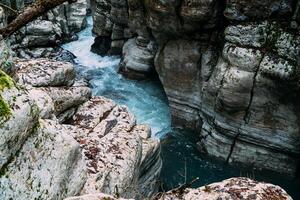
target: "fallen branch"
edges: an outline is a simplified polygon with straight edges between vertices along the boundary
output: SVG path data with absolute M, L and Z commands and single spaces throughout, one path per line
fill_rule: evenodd
M 192 187 L 192 186 L 195 182 L 199 180 L 199 177 L 198 177 L 194 179 L 193 180 L 178 187 L 173 189 L 166 193 L 165 192 L 161 192 L 155 195 L 152 199 L 153 200 L 158 200 L 162 198 L 163 200 L 164 198 L 164 197 L 167 193 L 178 194 L 176 195 L 181 195 L 183 194 L 185 189 Z
M 40 16 L 44 14 L 50 10 L 63 3 L 66 2 L 72 3 L 76 1 L 77 0 L 37 0 L 36 2 L 27 7 L 10 23 L 4 28 L 0 29 L 0 35 L 2 35 L 4 39 L 5 38 L 9 36 L 30 22 L 34 20 Z

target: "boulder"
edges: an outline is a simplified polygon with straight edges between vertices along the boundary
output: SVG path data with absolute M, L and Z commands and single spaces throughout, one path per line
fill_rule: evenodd
M 0 69 L 0 134 L 0 169 L 4 171 L 3 167 L 15 156 L 22 146 L 24 142 L 33 132 L 36 125 L 38 119 L 39 113 L 38 109 L 35 103 L 29 96 L 25 91 L 17 87 L 12 79 L 2 71 Z
M 40 112 L 40 118 L 45 119 L 50 119 L 53 117 L 54 113 L 54 103 L 52 99 L 48 94 L 48 93 L 38 88 L 33 88 L 33 87 L 29 89 L 28 88 L 28 93 L 31 99 L 35 101 L 36 105 L 37 105 Z
M 240 178 L 234 178 L 228 179 L 218 183 L 215 183 L 195 189 L 180 189 L 180 188 L 170 191 L 165 194 L 161 195 L 161 197 L 156 199 L 165 200 L 195 200 L 199 199 L 204 200 L 213 200 L 226 199 L 230 200 L 239 199 L 246 199 L 261 200 L 268 199 L 293 200 L 281 187 L 270 184 L 259 182 L 246 178 L 238 177 Z
M 73 136 L 81 145 L 83 149 L 83 154 L 87 164 L 89 175 L 81 194 L 97 193 L 102 192 L 109 194 L 115 194 L 116 189 L 121 197 L 149 197 L 155 193 L 158 189 L 158 184 L 157 180 L 159 176 L 162 165 L 160 155 L 160 146 L 159 141 L 148 137 L 150 129 L 148 127 L 136 125 L 134 116 L 130 113 L 126 107 L 122 106 L 118 106 L 111 100 L 101 97 L 93 97 L 91 100 L 79 107 L 73 118 L 66 127 Z
M 154 199 L 161 200 L 199 200 L 197 199 L 206 200 L 218 200 L 222 199 L 231 200 L 242 199 L 263 200 L 268 199 L 289 200 L 293 200 L 281 187 L 274 185 L 266 183 L 255 181 L 248 178 L 240 177 L 225 180 L 221 182 L 214 183 L 201 187 L 193 189 L 191 188 L 180 187 L 167 192 L 161 193 L 152 198 Z M 95 200 L 106 199 L 115 200 L 119 199 L 117 196 L 112 196 L 101 193 L 93 193 L 95 194 L 82 195 L 82 196 L 66 198 L 65 200 Z
M 54 104 L 54 115 L 58 115 L 67 110 L 75 107 L 75 108 L 89 100 L 91 96 L 91 89 L 87 87 L 81 86 L 75 87 L 71 86 L 73 87 L 46 87 L 40 88 L 40 89 L 48 94 L 52 100 Z
M 138 43 L 138 40 L 142 40 L 144 38 L 137 38 L 135 39 L 131 39 L 127 41 L 123 48 L 123 60 L 121 61 L 119 71 L 127 77 L 135 79 L 142 79 L 148 77 L 152 74 L 154 73 L 154 59 L 155 51 L 151 50 L 151 42 L 148 40 L 144 41 L 147 43 L 143 44 Z
M 79 193 L 86 180 L 86 175 L 85 164 L 81 156 L 81 152 L 79 144 L 69 135 L 64 127 L 56 122 L 51 120 L 40 120 L 35 129 L 22 146 L 20 150 L 13 159 L 7 164 L 3 170 L 3 174 L 0 179 L 0 195 L 1 199 L 62 199 L 68 196 L 73 196 Z
M 18 59 L 15 61 L 17 68 L 15 78 L 20 84 L 24 84 L 31 85 L 35 87 L 50 86 L 70 86 L 74 83 L 75 75 L 75 69 L 71 63 L 54 61 L 47 59 L 40 59 L 28 60 L 22 59 Z

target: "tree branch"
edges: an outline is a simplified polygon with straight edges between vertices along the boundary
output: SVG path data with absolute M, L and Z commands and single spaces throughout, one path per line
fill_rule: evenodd
M 9 36 L 24 26 L 28 23 L 34 20 L 40 16 L 44 14 L 50 10 L 63 3 L 66 2 L 72 3 L 76 1 L 77 0 L 37 0 L 36 2 L 29 6 L 24 9 L 12 22 L 7 25 L 7 27 L 0 29 L 0 35 L 2 35 L 4 39 L 5 38 Z

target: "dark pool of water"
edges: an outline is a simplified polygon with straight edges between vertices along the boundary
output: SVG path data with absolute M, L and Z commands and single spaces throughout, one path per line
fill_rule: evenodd
M 197 134 L 191 132 L 178 129 L 172 129 L 172 131 L 165 135 L 162 139 L 162 149 L 163 167 L 161 177 L 164 186 L 164 190 L 168 190 L 195 179 L 195 178 L 199 178 L 193 185 L 193 187 L 198 187 L 215 182 L 221 181 L 228 178 L 241 176 L 278 185 L 285 189 L 293 198 L 295 200 L 300 199 L 300 178 L 291 180 L 281 175 L 275 173 L 269 172 L 256 171 L 239 166 L 237 167 L 227 164 L 223 161 L 220 161 L 206 156 L 199 153 L 196 144 Z

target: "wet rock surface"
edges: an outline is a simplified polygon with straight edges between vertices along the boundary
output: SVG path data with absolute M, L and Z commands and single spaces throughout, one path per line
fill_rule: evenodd
M 154 74 L 154 62 L 153 62 L 155 54 L 155 50 L 150 48 L 152 48 L 151 43 L 147 44 L 147 40 L 144 45 L 141 45 L 138 41 L 138 39 L 129 39 L 125 44 L 123 48 L 123 58 L 125 58 L 121 61 L 119 71 L 127 77 L 135 79 L 144 79 L 148 77 L 152 74 Z M 144 38 L 140 38 L 141 41 Z

